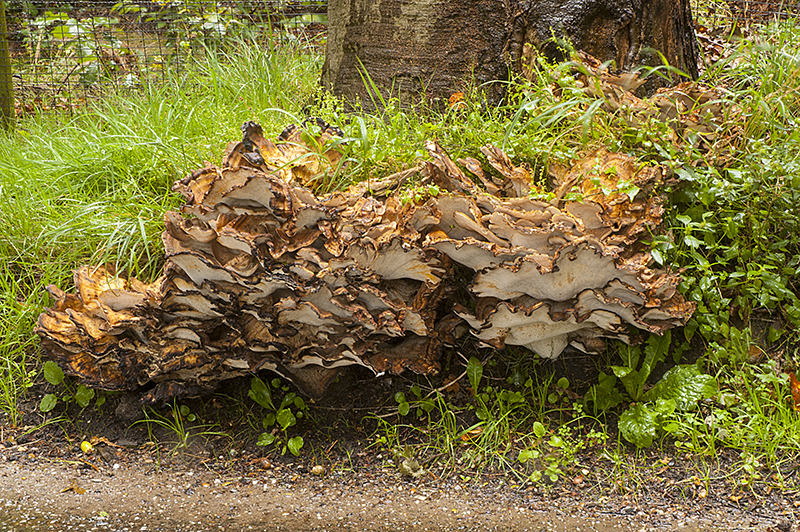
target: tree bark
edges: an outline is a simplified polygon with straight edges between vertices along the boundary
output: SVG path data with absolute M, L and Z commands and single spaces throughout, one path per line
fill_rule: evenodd
M 380 97 L 394 96 L 406 103 L 424 96 L 426 100 L 446 99 L 469 83 L 480 84 L 490 102 L 500 100 L 510 71 L 524 73 L 532 64 L 535 50 L 549 59 L 560 60 L 568 55 L 566 42 L 604 61 L 614 61 L 617 69 L 628 70 L 639 65 L 660 66 L 665 58 L 671 66 L 696 78 L 698 54 L 689 0 L 330 0 L 327 52 L 322 78 L 323 85 L 338 95 L 351 99 L 360 98 L 365 108 L 380 107 Z M 673 73 L 670 80 L 653 76 L 641 91 L 648 93 L 679 78 Z
M 9 128 L 13 126 L 15 115 L 13 83 L 9 43 L 4 1 L 0 0 L 0 125 Z

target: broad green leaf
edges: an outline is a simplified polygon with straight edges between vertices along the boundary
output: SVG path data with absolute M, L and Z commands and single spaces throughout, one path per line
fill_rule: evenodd
M 272 400 L 271 391 L 261 379 L 257 377 L 252 377 L 250 389 L 248 393 L 249 397 L 263 407 L 270 410 L 275 410 L 275 408 Z
M 39 408 L 41 412 L 46 413 L 52 411 L 55 407 L 57 403 L 57 397 L 53 394 L 46 394 L 42 399 L 40 403 Z
M 405 394 L 402 392 L 397 392 L 394 396 L 395 401 L 399 404 L 401 404 L 405 402 L 407 402 L 406 399 Z
M 671 344 L 671 331 L 668 330 L 661 336 L 653 334 L 647 339 L 645 350 L 645 358 L 643 362 L 643 369 L 646 364 L 649 368 L 647 375 L 643 375 L 643 381 L 646 381 L 649 376 L 649 372 L 656 364 L 665 360 Z
M 655 407 L 655 412 L 662 418 L 668 417 L 673 414 L 676 409 L 677 405 L 675 400 L 671 398 L 669 399 L 665 399 L 660 397 L 656 400 Z
M 528 449 L 520 451 L 518 458 L 519 462 L 524 463 L 530 460 L 535 460 L 540 455 L 539 451 L 535 450 L 529 450 Z
M 279 425 L 284 431 L 290 427 L 296 425 L 296 418 L 289 408 L 278 411 L 276 418 Z
M 533 426 L 533 431 L 534 435 L 538 438 L 542 438 L 545 434 L 546 430 L 544 426 L 541 422 L 537 421 L 536 421 Z
M 276 421 L 276 417 L 275 413 L 270 413 L 265 416 L 265 417 L 262 424 L 265 429 L 267 429 L 275 425 Z
M 655 386 L 644 395 L 644 399 L 648 401 L 654 401 L 659 398 L 666 399 L 675 399 L 677 410 L 684 411 L 694 408 L 699 400 L 711 397 L 717 392 L 717 383 L 713 376 L 704 374 L 694 365 L 680 365 L 669 370 Z
M 62 383 L 64 379 L 64 374 L 60 367 L 55 362 L 51 361 L 47 361 L 44 365 L 44 374 L 45 378 L 50 384 L 57 385 Z
M 260 434 L 257 443 L 258 446 L 268 446 L 272 444 L 277 439 L 272 433 L 264 433 Z
M 569 386 L 569 380 L 565 377 L 561 377 L 557 382 L 557 386 L 562 389 L 567 389 Z
M 630 367 L 624 366 L 610 366 L 615 375 L 620 378 L 624 377 L 631 373 L 635 369 Z
M 410 406 L 408 402 L 401 402 L 398 407 L 399 413 L 403 416 L 407 415 L 408 414 L 410 410 Z
M 640 448 L 649 447 L 652 443 L 656 435 L 656 416 L 644 405 L 640 403 L 636 403 L 626 410 L 620 417 L 618 426 L 621 433 L 625 439 Z
M 477 393 L 480 382 L 482 378 L 483 372 L 483 367 L 479 360 L 475 357 L 471 357 L 468 362 L 466 369 L 467 375 L 471 386 L 475 393 Z
M 288 440 L 287 445 L 288 449 L 294 456 L 298 456 L 300 451 L 304 444 L 303 438 L 299 436 L 296 436 Z
M 81 408 L 85 408 L 88 406 L 95 394 L 94 390 L 83 385 L 79 385 L 76 392 L 74 397 L 76 402 Z

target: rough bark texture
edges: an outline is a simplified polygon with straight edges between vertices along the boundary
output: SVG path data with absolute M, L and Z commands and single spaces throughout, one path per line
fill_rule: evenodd
M 613 60 L 619 69 L 630 69 L 638 65 L 662 65 L 661 53 L 671 66 L 697 77 L 697 44 L 688 0 L 388 0 L 330 0 L 329 5 L 329 35 L 326 62 L 323 71 L 323 84 L 338 95 L 361 98 L 367 108 L 377 101 L 366 87 L 374 85 L 385 95 L 399 96 L 404 102 L 423 94 L 429 99 L 446 99 L 470 80 L 482 84 L 508 79 L 509 68 L 524 74 L 531 66 L 535 49 L 548 58 L 564 59 L 564 40 L 603 61 Z M 649 93 L 671 81 L 653 76 L 642 91 Z M 487 98 L 495 101 L 502 95 L 503 83 L 488 85 Z
M 421 93 L 433 98 L 445 97 L 462 88 L 463 81 L 472 75 L 479 84 L 504 79 L 508 68 L 499 58 L 506 41 L 507 14 L 503 0 L 333 0 L 329 2 L 329 30 L 326 60 L 323 72 L 323 83 L 337 94 L 362 97 L 365 106 L 369 107 L 376 95 L 368 96 L 366 73 L 371 81 L 386 95 L 398 96 L 402 101 L 418 98 Z M 499 95 L 502 90 L 498 87 L 488 92 Z
M 5 3 L 0 0 L 0 126 L 5 126 L 9 127 L 13 124 L 15 113 L 12 73 L 7 26 L 5 14 Z

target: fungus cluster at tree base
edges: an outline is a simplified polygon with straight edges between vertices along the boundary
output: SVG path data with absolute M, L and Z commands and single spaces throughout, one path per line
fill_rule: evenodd
M 467 331 L 481 344 L 499 349 L 507 345 L 521 345 L 545 357 L 556 357 L 569 345 L 591 353 L 604 349 L 604 337 L 631 341 L 631 329 L 657 333 L 685 323 L 695 308 L 677 292 L 678 274 L 654 268 L 645 240 L 660 227 L 663 208 L 657 189 L 664 183 L 665 169 L 655 166 L 640 167 L 628 156 L 598 150 L 565 171 L 557 172 L 548 196 L 536 184 L 527 165 L 515 165 L 499 148 L 489 145 L 480 149 L 488 167 L 472 157 L 454 162 L 436 142 L 425 143 L 430 159 L 411 169 L 382 180 L 361 182 L 339 192 L 318 195 L 327 171 L 341 166 L 336 130 L 320 122 L 308 127 L 291 126 L 274 142 L 266 139 L 257 123 L 244 124 L 242 141 L 230 146 L 222 166 L 199 169 L 173 186 L 186 200 L 180 212 L 166 212 L 163 238 L 166 262 L 162 276 L 150 285 L 117 273 L 112 266 L 85 266 L 75 272 L 75 294 L 48 287 L 55 304 L 41 315 L 36 329 L 46 355 L 89 387 L 112 390 L 143 390 L 145 403 L 213 390 L 222 380 L 266 369 L 279 373 L 311 396 L 321 396 L 345 366 L 359 365 L 376 373 L 437 373 L 442 350 Z M 455 289 L 455 269 L 470 276 L 467 296 Z M 416 194 L 409 195 L 399 185 L 416 177 Z

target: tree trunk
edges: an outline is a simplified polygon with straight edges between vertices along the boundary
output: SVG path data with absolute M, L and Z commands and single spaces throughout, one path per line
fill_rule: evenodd
M 327 54 L 322 77 L 323 85 L 347 99 L 360 98 L 365 108 L 381 106 L 376 87 L 383 97 L 395 96 L 405 103 L 423 96 L 428 100 L 445 99 L 471 82 L 482 85 L 489 101 L 496 101 L 503 95 L 503 81 L 509 79 L 509 70 L 524 73 L 532 61 L 534 48 L 546 57 L 557 60 L 565 58 L 566 41 L 603 61 L 613 60 L 618 69 L 629 70 L 638 65 L 659 66 L 665 58 L 671 66 L 696 78 L 698 57 L 689 0 L 330 0 Z M 649 93 L 671 81 L 654 75 L 641 90 Z
M 3 0 L 0 0 L 0 126 L 11 127 L 14 122 L 15 113 L 12 71 L 9 43 L 5 11 L 5 4 Z

